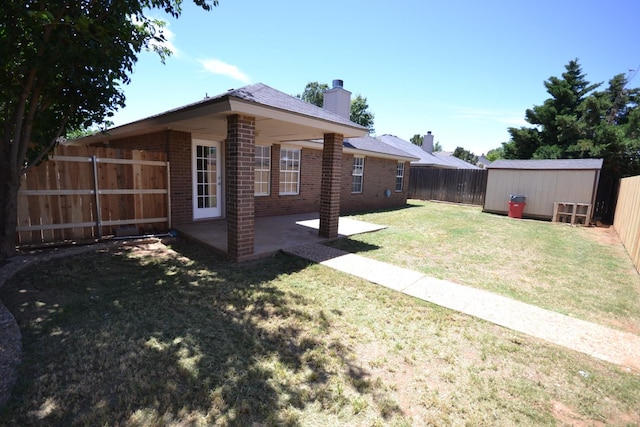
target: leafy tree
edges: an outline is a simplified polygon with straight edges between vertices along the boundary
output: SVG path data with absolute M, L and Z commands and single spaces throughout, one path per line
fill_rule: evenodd
M 580 137 L 582 128 L 580 107 L 589 92 L 597 88 L 600 84 L 590 84 L 586 79 L 577 60 L 572 60 L 565 67 L 566 71 L 562 74 L 562 78 L 551 77 L 543 83 L 551 97 L 542 104 L 526 110 L 525 117 L 526 121 L 536 127 L 508 128 L 512 139 L 504 146 L 505 154 L 508 158 L 528 159 L 533 158 L 565 158 L 570 146 L 576 145 Z
M 452 154 L 453 156 L 461 159 L 469 163 L 473 164 L 477 164 L 478 158 L 478 156 L 467 150 L 466 150 L 462 147 L 456 147 L 456 148 Z
M 420 146 L 422 146 L 423 142 L 424 136 L 419 134 L 415 134 L 410 140 L 413 144 Z M 442 151 L 442 147 L 439 141 L 438 141 L 434 143 L 433 152 L 440 152 Z
M 321 107 L 323 106 L 323 93 L 330 88 L 327 84 L 321 84 L 317 82 L 309 82 L 306 86 L 303 93 L 296 96 L 306 102 Z
M 360 95 L 358 95 L 353 99 L 351 100 L 350 111 L 350 120 L 369 129 L 370 134 L 374 133 L 374 114 L 369 111 L 369 106 L 367 102 L 367 98 Z M 301 99 L 316 106 L 323 107 L 323 93 L 330 88 L 327 84 L 315 82 L 309 82 L 305 87 L 303 93 L 295 96 Z
M 165 38 L 162 31 L 163 23 L 145 15 L 151 9 L 161 9 L 175 18 L 181 14 L 181 0 L 96 0 L 92 1 L 36 0 L 4 0 L 0 5 L 0 181 L 0 260 L 14 254 L 17 217 L 17 195 L 21 176 L 31 167 L 46 158 L 47 154 L 70 129 L 87 128 L 96 123 L 100 123 L 126 102 L 122 86 L 128 83 L 139 53 L 146 48 L 156 51 L 163 61 L 170 52 L 161 45 Z M 208 11 L 217 5 L 217 0 L 193 0 L 195 4 Z
M 485 156 L 488 160 L 492 162 L 504 158 L 504 149 L 501 147 L 498 148 L 489 150 Z
M 355 123 L 357 123 L 369 129 L 369 134 L 373 134 L 375 131 L 374 126 L 374 114 L 369 111 L 369 106 L 367 102 L 367 98 L 362 96 L 358 94 L 355 98 L 351 100 L 350 113 L 350 120 Z
M 629 81 L 623 74 L 614 76 L 605 90 L 596 91 L 602 84 L 590 84 L 586 79 L 577 61 L 569 61 L 561 78 L 551 77 L 544 84 L 551 97 L 542 104 L 527 110 L 525 118 L 533 127 L 510 128 L 511 140 L 503 145 L 504 157 L 516 159 L 545 158 L 605 158 L 604 171 L 615 177 L 640 173 L 640 110 L 638 106 L 640 98 L 640 89 L 630 89 L 626 87 Z

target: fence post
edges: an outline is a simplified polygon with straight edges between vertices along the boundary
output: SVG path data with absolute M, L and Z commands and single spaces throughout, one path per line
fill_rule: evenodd
M 102 239 L 102 228 L 101 211 L 99 189 L 98 179 L 98 175 L 97 158 L 95 154 L 92 157 L 93 170 L 94 186 L 94 190 L 96 213 L 96 223 L 98 239 Z

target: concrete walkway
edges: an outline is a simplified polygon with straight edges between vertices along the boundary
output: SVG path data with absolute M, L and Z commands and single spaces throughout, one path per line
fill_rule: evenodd
M 485 291 L 425 276 L 420 273 L 332 248 L 316 243 L 285 249 L 286 253 L 310 260 L 420 299 L 488 321 L 513 330 L 577 351 L 590 355 L 596 358 L 640 372 L 640 337 L 638 336 L 567 316 Z

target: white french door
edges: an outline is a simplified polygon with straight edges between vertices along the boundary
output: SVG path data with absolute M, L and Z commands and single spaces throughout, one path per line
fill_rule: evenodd
M 220 217 L 222 212 L 221 207 L 222 196 L 221 187 L 221 180 L 220 143 L 214 141 L 198 140 L 194 139 L 192 143 L 193 175 L 193 215 L 194 219 L 199 219 Z

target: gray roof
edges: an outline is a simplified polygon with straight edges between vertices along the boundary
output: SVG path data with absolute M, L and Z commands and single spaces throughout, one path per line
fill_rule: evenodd
M 416 159 L 418 158 L 409 153 L 382 142 L 377 139 L 370 136 L 364 136 L 366 137 L 354 138 L 346 138 L 343 144 L 345 148 L 351 148 L 364 151 L 385 154 L 390 156 L 408 159 Z
M 165 115 L 182 110 L 189 110 L 209 104 L 214 104 L 226 98 L 236 98 L 245 101 L 286 111 L 296 113 L 350 126 L 365 129 L 366 128 L 356 123 L 352 122 L 348 119 L 332 112 L 275 89 L 262 83 L 258 83 L 236 89 L 232 89 L 224 93 L 173 109 L 161 113 L 147 118 L 152 118 Z
M 509 169 L 532 170 L 597 170 L 602 169 L 603 159 L 544 159 L 542 160 L 497 160 L 488 165 L 486 169 Z
M 435 152 L 432 154 L 446 164 L 453 168 L 462 169 L 479 169 L 481 168 L 454 156 L 450 153 L 439 152 Z
M 411 162 L 412 166 L 430 166 L 444 168 L 469 169 L 479 169 L 478 167 L 455 157 L 442 157 L 426 152 L 420 147 L 410 142 L 392 135 L 385 134 L 377 137 L 378 140 L 397 149 L 404 151 L 419 159 Z
M 298 98 L 284 93 L 262 83 L 258 83 L 233 90 L 218 96 L 221 98 L 225 96 L 235 97 L 243 100 L 292 112 L 306 115 L 338 123 L 366 128 L 355 123 L 346 118 L 325 109 L 304 101 Z

